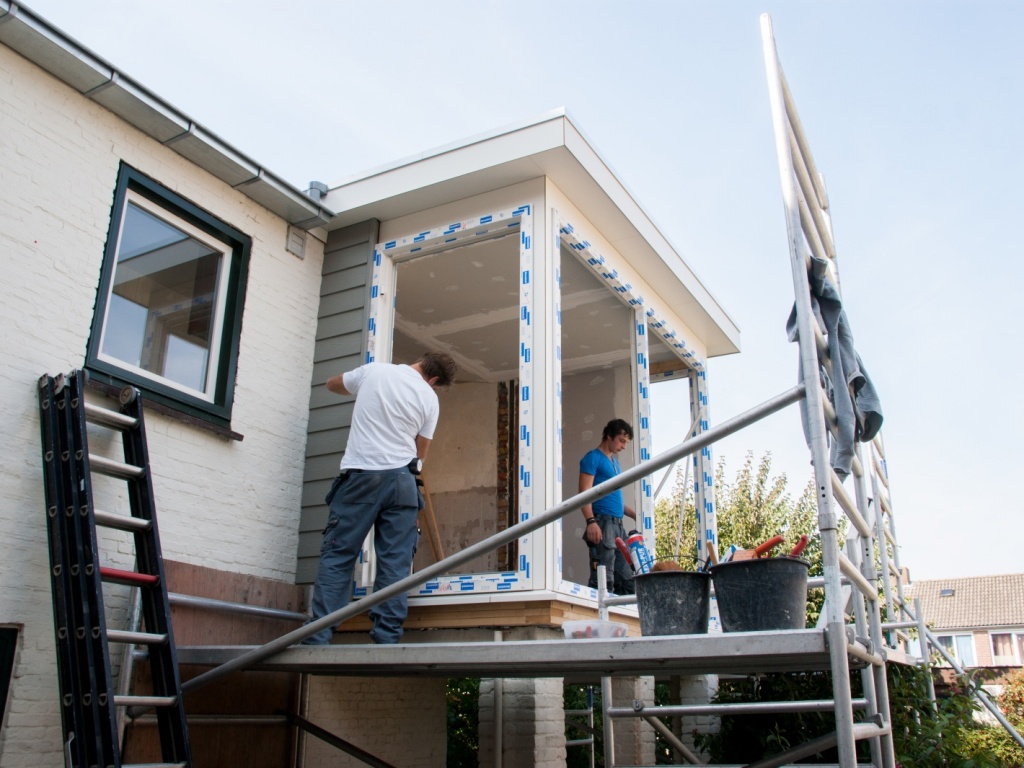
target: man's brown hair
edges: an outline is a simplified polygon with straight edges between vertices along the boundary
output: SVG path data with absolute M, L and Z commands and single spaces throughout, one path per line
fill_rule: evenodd
M 457 371 L 457 365 L 452 357 L 446 353 L 428 352 L 422 355 L 418 362 L 427 380 L 437 377 L 436 387 L 441 388 L 448 387 L 454 382 Z

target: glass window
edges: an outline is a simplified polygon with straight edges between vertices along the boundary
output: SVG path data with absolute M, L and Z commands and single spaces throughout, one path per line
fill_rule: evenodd
M 970 634 L 962 634 L 958 635 L 941 635 L 937 637 L 938 643 L 948 654 L 954 658 L 961 667 L 967 667 L 976 666 L 973 642 L 973 636 Z M 943 659 L 941 663 L 945 665 L 947 662 Z
M 1024 633 L 993 633 L 990 635 L 992 646 L 993 664 L 999 666 L 1016 666 L 1021 664 L 1021 659 L 1024 659 L 1021 649 L 1024 645 Z
M 226 425 L 230 414 L 249 249 L 249 239 L 135 171 L 123 167 L 115 201 L 89 350 L 88 367 L 116 384 L 132 383 L 153 399 Z

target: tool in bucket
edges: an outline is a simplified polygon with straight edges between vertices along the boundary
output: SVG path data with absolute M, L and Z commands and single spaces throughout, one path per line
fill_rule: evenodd
M 803 534 L 788 555 L 790 557 L 796 557 L 800 555 L 809 543 L 809 538 L 807 534 Z
M 761 558 L 784 541 L 784 536 L 777 535 L 764 542 L 752 550 L 738 549 L 732 554 L 731 560 L 736 561 Z

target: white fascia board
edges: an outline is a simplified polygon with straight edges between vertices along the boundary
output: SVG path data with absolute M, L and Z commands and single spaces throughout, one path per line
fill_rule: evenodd
M 555 151 L 564 146 L 563 112 L 557 111 L 537 121 L 482 135 L 420 154 L 349 178 L 331 187 L 321 202 L 337 213 L 330 228 L 340 228 L 369 218 L 390 219 L 544 175 L 536 159 L 545 152 Z
M 352 177 L 330 188 L 322 203 L 337 213 L 329 225 L 330 230 L 371 218 L 385 221 L 541 176 L 549 177 L 599 230 L 653 285 L 658 285 L 661 295 L 706 343 L 709 357 L 738 352 L 740 330 L 687 265 L 561 108 L 532 120 L 429 151 Z

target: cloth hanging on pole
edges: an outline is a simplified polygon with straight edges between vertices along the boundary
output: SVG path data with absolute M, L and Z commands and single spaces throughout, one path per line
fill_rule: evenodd
M 879 397 L 859 355 L 856 351 L 850 324 L 843 308 L 840 293 L 829 276 L 828 261 L 811 256 L 808 276 L 810 287 L 812 312 L 827 341 L 832 373 L 830 377 L 823 364 L 819 369 L 823 385 L 836 414 L 837 434 L 830 442 L 830 462 L 834 471 L 844 480 L 851 472 L 855 441 L 867 442 L 874 438 L 880 429 L 883 419 Z M 795 304 L 787 321 L 787 335 L 790 342 L 799 341 Z M 801 409 L 805 438 L 809 435 L 805 411 Z M 804 371 L 800 370 L 800 382 L 804 380 Z

